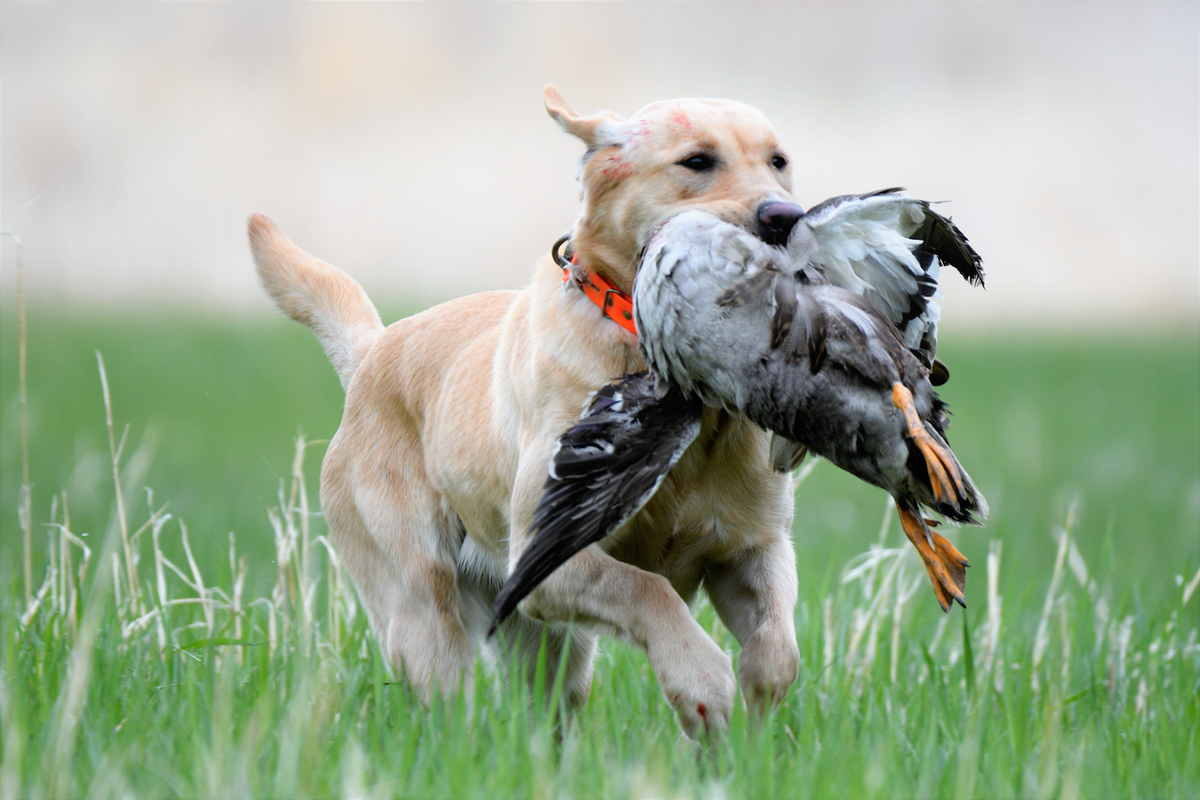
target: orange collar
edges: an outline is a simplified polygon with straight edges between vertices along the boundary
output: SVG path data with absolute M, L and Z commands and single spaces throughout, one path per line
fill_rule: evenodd
M 575 283 L 603 312 L 607 316 L 623 328 L 636 336 L 637 332 L 633 316 L 633 305 L 632 298 L 606 278 L 578 267 L 578 255 L 571 253 L 568 235 L 559 239 L 552 248 L 552 256 L 562 269 L 564 283 L 570 282 L 572 274 L 571 265 L 575 265 L 580 276 L 576 278 Z M 569 260 L 560 253 L 560 249 L 564 243 L 568 243 L 567 250 Z

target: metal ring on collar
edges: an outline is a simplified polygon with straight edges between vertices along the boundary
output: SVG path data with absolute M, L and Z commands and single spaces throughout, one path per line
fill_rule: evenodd
M 570 262 L 560 251 L 564 244 L 569 243 L 571 236 L 569 232 L 562 236 L 552 245 L 551 254 L 554 260 L 564 271 L 569 269 Z

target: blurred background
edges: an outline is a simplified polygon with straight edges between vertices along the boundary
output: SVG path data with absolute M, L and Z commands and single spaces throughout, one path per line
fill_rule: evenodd
M 833 195 L 899 185 L 924 198 L 943 201 L 985 257 L 990 279 L 986 295 L 949 283 L 948 321 L 999 326 L 1194 324 L 1198 308 L 1198 11 L 1195 3 L 760 3 L 44 4 L 6 3 L 3 7 L 0 220 L 15 227 L 26 243 L 31 297 L 87 306 L 261 310 L 265 304 L 252 275 L 243 231 L 250 211 L 269 213 L 300 245 L 359 276 L 373 297 L 434 302 L 474 291 L 524 285 L 531 264 L 574 219 L 579 145 L 554 126 L 542 108 L 542 87 L 551 81 L 584 113 L 606 108 L 628 116 L 648 102 L 679 96 L 730 96 L 763 109 L 793 152 L 797 197 L 807 206 Z M 5 250 L 3 291 L 12 292 L 11 247 Z
M 1100 549 L 1131 528 L 1169 543 L 1138 558 L 1164 574 L 1200 552 L 1200 10 L 1196 3 L 219 3 L 5 3 L 0 6 L 0 226 L 20 237 L 29 308 L 29 418 L 35 517 L 43 524 L 56 491 L 68 491 L 79 525 L 105 528 L 112 486 L 94 351 L 106 357 L 118 427 L 132 425 L 126 456 L 143 446 L 146 459 L 132 492 L 147 484 L 220 548 L 228 530 L 262 529 L 279 480 L 290 472 L 292 437 L 328 438 L 340 418 L 341 388 L 308 331 L 274 317 L 254 278 L 245 238 L 245 217 L 254 210 L 270 214 L 300 246 L 358 277 L 389 321 L 435 302 L 484 289 L 519 287 L 577 211 L 579 144 L 555 127 L 542 108 L 542 87 L 552 81 L 582 113 L 608 108 L 628 116 L 650 101 L 686 95 L 736 98 L 763 109 L 791 151 L 800 203 L 900 184 L 919 197 L 941 201 L 985 259 L 986 292 L 947 277 L 942 343 L 955 377 L 946 391 L 958 415 L 952 434 L 997 512 L 988 536 L 1031 536 L 1053 555 L 1048 530 L 1081 497 Z M 20 477 L 14 240 L 0 240 L 3 567 L 11 570 Z M 877 527 L 883 494 L 845 483 L 806 522 L 820 531 L 859 530 L 843 550 L 860 551 Z M 314 487 L 319 451 L 308 460 Z

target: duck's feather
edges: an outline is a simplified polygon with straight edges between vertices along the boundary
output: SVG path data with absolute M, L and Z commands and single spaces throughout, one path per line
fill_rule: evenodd
M 901 194 L 898 187 L 865 194 L 839 196 L 825 201 L 810 209 L 793 230 L 788 247 L 796 266 L 811 265 L 833 284 L 858 294 L 880 310 L 900 331 L 903 339 L 928 368 L 934 366 L 942 296 L 938 283 L 941 265 L 950 265 L 972 284 L 983 285 L 984 277 L 981 259 L 951 220 L 935 212 L 928 202 Z M 949 376 L 943 364 L 934 370 L 934 380 L 939 383 Z

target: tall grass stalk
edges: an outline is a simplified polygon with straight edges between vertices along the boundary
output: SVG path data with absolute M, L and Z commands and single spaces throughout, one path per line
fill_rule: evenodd
M 18 331 L 18 385 L 20 416 L 20 439 L 22 479 L 19 502 L 19 522 L 23 535 L 23 572 L 24 601 L 27 607 L 32 599 L 32 495 L 30 479 L 28 428 L 27 378 L 27 339 L 26 298 L 24 278 L 23 242 L 15 232 L 16 220 L 15 216 L 6 229 L 0 232 L 0 238 L 9 237 L 14 245 Z M 42 192 L 19 206 L 18 214 L 28 208 L 46 193 Z
M 21 485 L 18 510 L 20 527 L 23 534 L 23 573 L 24 601 L 27 607 L 33 599 L 32 554 L 32 496 L 30 482 L 28 430 L 27 377 L 27 338 L 23 251 L 23 242 L 11 229 L 0 232 L 0 236 L 8 236 L 14 243 L 18 329 L 18 385 L 20 417 Z
M 137 579 L 137 572 L 130 540 L 120 477 L 120 461 L 130 428 L 128 424 L 124 428 L 118 445 L 114 437 L 114 428 L 110 393 L 102 355 L 97 351 L 96 355 L 103 393 L 113 481 L 115 490 L 114 500 L 117 523 L 125 559 L 126 576 L 129 582 L 128 589 L 128 600 L 132 612 L 135 616 L 141 613 L 141 594 Z

